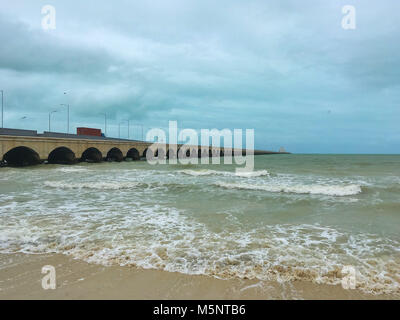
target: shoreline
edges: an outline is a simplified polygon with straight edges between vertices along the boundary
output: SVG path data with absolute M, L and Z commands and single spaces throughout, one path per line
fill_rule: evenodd
M 345 299 L 400 299 L 394 295 L 376 295 L 366 294 L 357 290 L 346 290 L 338 285 L 323 285 L 300 281 L 280 284 L 279 282 L 252 280 L 234 279 L 224 280 L 202 275 L 189 275 L 178 273 L 158 270 L 142 269 L 134 267 L 106 266 L 91 264 L 60 254 L 27 254 L 19 253 L 5 254 L 1 253 L 0 258 L 0 299 L 44 299 L 48 300 L 57 299 L 151 299 L 178 299 L 182 300 L 197 299 L 224 299 L 228 300 L 239 299 L 267 300 L 274 299 L 326 299 L 330 300 Z M 42 278 L 46 275 L 41 273 L 41 268 L 46 265 L 53 265 L 56 270 L 56 290 L 44 290 L 41 285 Z

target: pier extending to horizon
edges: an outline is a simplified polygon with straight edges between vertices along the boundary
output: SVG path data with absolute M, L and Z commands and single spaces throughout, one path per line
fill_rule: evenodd
M 95 162 L 108 161 L 139 160 L 146 157 L 162 157 L 168 159 L 171 151 L 176 154 L 184 153 L 184 157 L 218 157 L 235 153 L 246 155 L 246 149 L 239 149 L 205 146 L 190 146 L 181 144 L 173 145 L 166 144 L 165 151 L 152 142 L 111 138 L 96 136 L 84 136 L 80 135 L 46 132 L 39 134 L 35 131 L 29 130 L 7 129 L 0 129 L 0 161 L 3 165 L 18 166 L 24 166 L 37 164 L 45 162 L 63 164 L 72 164 L 80 161 Z M 280 154 L 288 152 L 279 152 L 259 150 L 254 150 L 254 155 L 269 154 Z

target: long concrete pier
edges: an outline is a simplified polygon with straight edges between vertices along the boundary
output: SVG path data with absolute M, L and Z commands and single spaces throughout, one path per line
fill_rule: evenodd
M 92 136 L 85 136 L 69 134 L 46 132 L 39 134 L 35 131 L 11 129 L 0 129 L 0 160 L 3 165 L 22 166 L 37 164 L 47 160 L 50 163 L 70 164 L 79 161 L 98 162 L 106 160 L 111 161 L 121 161 L 125 159 L 135 160 L 139 160 L 144 157 L 149 156 L 148 151 L 151 157 L 160 157 L 169 158 L 172 150 L 174 155 L 182 151 L 186 156 L 197 157 L 206 157 L 221 156 L 235 152 L 245 154 L 247 150 L 241 149 L 231 149 L 216 147 L 203 146 L 167 145 L 163 148 L 159 148 L 152 143 L 141 141 Z M 279 152 L 255 150 L 254 155 L 267 154 L 282 154 Z

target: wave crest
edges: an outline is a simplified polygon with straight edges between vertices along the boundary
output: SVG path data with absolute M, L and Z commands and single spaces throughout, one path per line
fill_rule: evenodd
M 241 183 L 236 183 L 218 182 L 214 185 L 228 189 L 237 189 L 254 190 L 271 192 L 278 193 L 286 193 L 309 194 L 315 194 L 335 196 L 345 196 L 354 195 L 358 194 L 362 192 L 361 186 L 353 184 L 351 185 L 318 185 L 314 184 L 308 185 L 288 185 L 280 184 L 260 185 Z
M 59 168 L 56 168 L 55 171 L 63 172 L 64 173 L 81 172 L 85 172 L 89 171 L 89 169 L 81 167 L 63 167 Z
M 75 183 L 55 181 L 45 181 L 44 184 L 47 187 L 63 189 L 85 189 L 106 190 L 110 190 L 129 189 L 137 187 L 140 184 L 137 182 L 89 182 Z
M 269 172 L 266 170 L 252 171 L 244 172 L 240 172 L 236 173 L 236 172 L 223 171 L 211 170 L 208 169 L 204 170 L 180 170 L 179 172 L 187 175 L 196 176 L 220 175 L 225 176 L 249 177 L 251 177 L 269 176 Z

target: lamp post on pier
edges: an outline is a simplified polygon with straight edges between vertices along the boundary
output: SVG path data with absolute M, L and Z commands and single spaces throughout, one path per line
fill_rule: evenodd
M 124 120 L 122 121 L 118 124 L 118 137 L 120 140 L 120 128 L 121 124 L 122 124 L 126 121 L 128 122 L 128 140 L 129 138 L 129 120 Z
M 57 112 L 57 110 L 52 110 L 54 111 L 49 112 L 49 132 L 51 132 L 51 114 Z
M 99 114 L 104 115 L 104 124 L 105 136 L 107 136 L 107 114 L 105 113 L 101 113 Z
M 4 91 L 2 90 L 0 90 L 1 91 L 2 99 L 1 98 L 2 103 L 1 116 L 2 114 L 1 123 L 1 128 L 4 128 Z
M 67 108 L 67 133 L 69 133 L 69 104 L 59 104 L 62 106 L 66 106 Z

